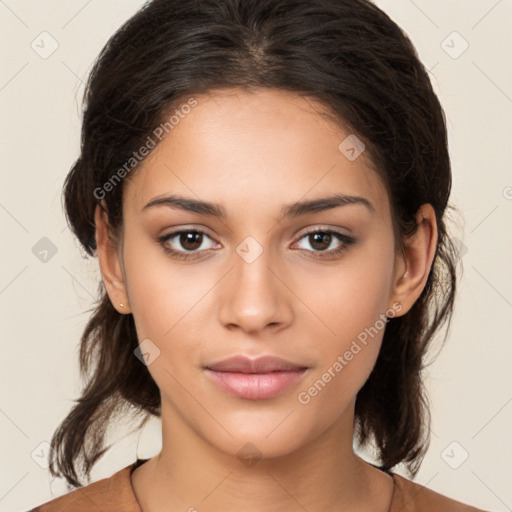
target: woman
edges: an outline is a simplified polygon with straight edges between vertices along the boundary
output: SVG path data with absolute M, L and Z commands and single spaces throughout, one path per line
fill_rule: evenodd
M 390 471 L 400 462 L 415 476 L 429 443 L 429 414 L 422 376 L 424 356 L 435 333 L 450 320 L 455 292 L 455 255 L 443 221 L 452 184 L 443 111 L 410 41 L 384 13 L 366 0 L 152 0 L 109 40 L 91 72 L 86 93 L 81 152 L 65 183 L 65 206 L 70 226 L 89 255 L 97 255 L 102 275 L 101 297 L 82 337 L 80 361 L 89 381 L 80 400 L 53 436 L 51 470 L 76 488 L 105 451 L 104 436 L 110 420 L 131 408 L 162 419 L 162 451 L 150 460 L 138 460 L 111 477 L 80 488 L 35 509 L 42 512 L 91 510 L 143 512 L 184 510 L 431 511 L 477 511 Z M 374 446 L 381 466 L 371 465 L 353 452 L 354 439 L 362 446 Z

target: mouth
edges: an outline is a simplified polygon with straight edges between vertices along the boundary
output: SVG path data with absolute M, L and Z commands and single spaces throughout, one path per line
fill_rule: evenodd
M 244 399 L 257 400 L 274 397 L 281 393 L 299 381 L 308 369 L 307 366 L 296 364 L 281 358 L 266 356 L 254 359 L 244 356 L 236 356 L 204 367 L 205 373 L 216 386 L 230 394 Z

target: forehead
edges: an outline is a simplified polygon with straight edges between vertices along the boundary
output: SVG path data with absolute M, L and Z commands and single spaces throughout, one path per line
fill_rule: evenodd
M 252 205 L 261 210 L 267 208 L 279 208 L 285 203 L 322 196 L 328 193 L 340 193 L 367 197 L 381 213 L 389 211 L 388 199 L 384 185 L 366 151 L 357 156 L 363 148 L 349 131 L 323 114 L 328 110 L 319 102 L 290 92 L 271 89 L 259 89 L 251 92 L 239 89 L 215 91 L 195 97 L 197 104 L 181 114 L 169 132 L 149 155 L 126 186 L 126 200 L 139 210 L 153 197 L 168 193 L 177 193 L 226 204 L 229 215 L 229 204 L 247 209 Z

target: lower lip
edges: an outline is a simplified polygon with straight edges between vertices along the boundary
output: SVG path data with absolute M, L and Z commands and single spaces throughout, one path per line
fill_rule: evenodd
M 206 369 L 206 373 L 212 381 L 221 388 L 231 394 L 246 399 L 256 400 L 274 397 L 288 388 L 301 379 L 306 370 L 288 371 L 282 371 L 259 374 L 247 374 L 243 373 L 215 371 L 210 369 Z

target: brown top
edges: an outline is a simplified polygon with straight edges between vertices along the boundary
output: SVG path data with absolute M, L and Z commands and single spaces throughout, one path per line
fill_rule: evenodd
M 121 470 L 111 476 L 72 491 L 33 509 L 28 512 L 142 512 L 133 490 L 130 477 L 135 468 L 143 463 L 148 459 L 138 459 L 137 461 Z M 440 494 L 393 472 L 387 472 L 393 477 L 395 484 L 390 512 L 486 512 Z

